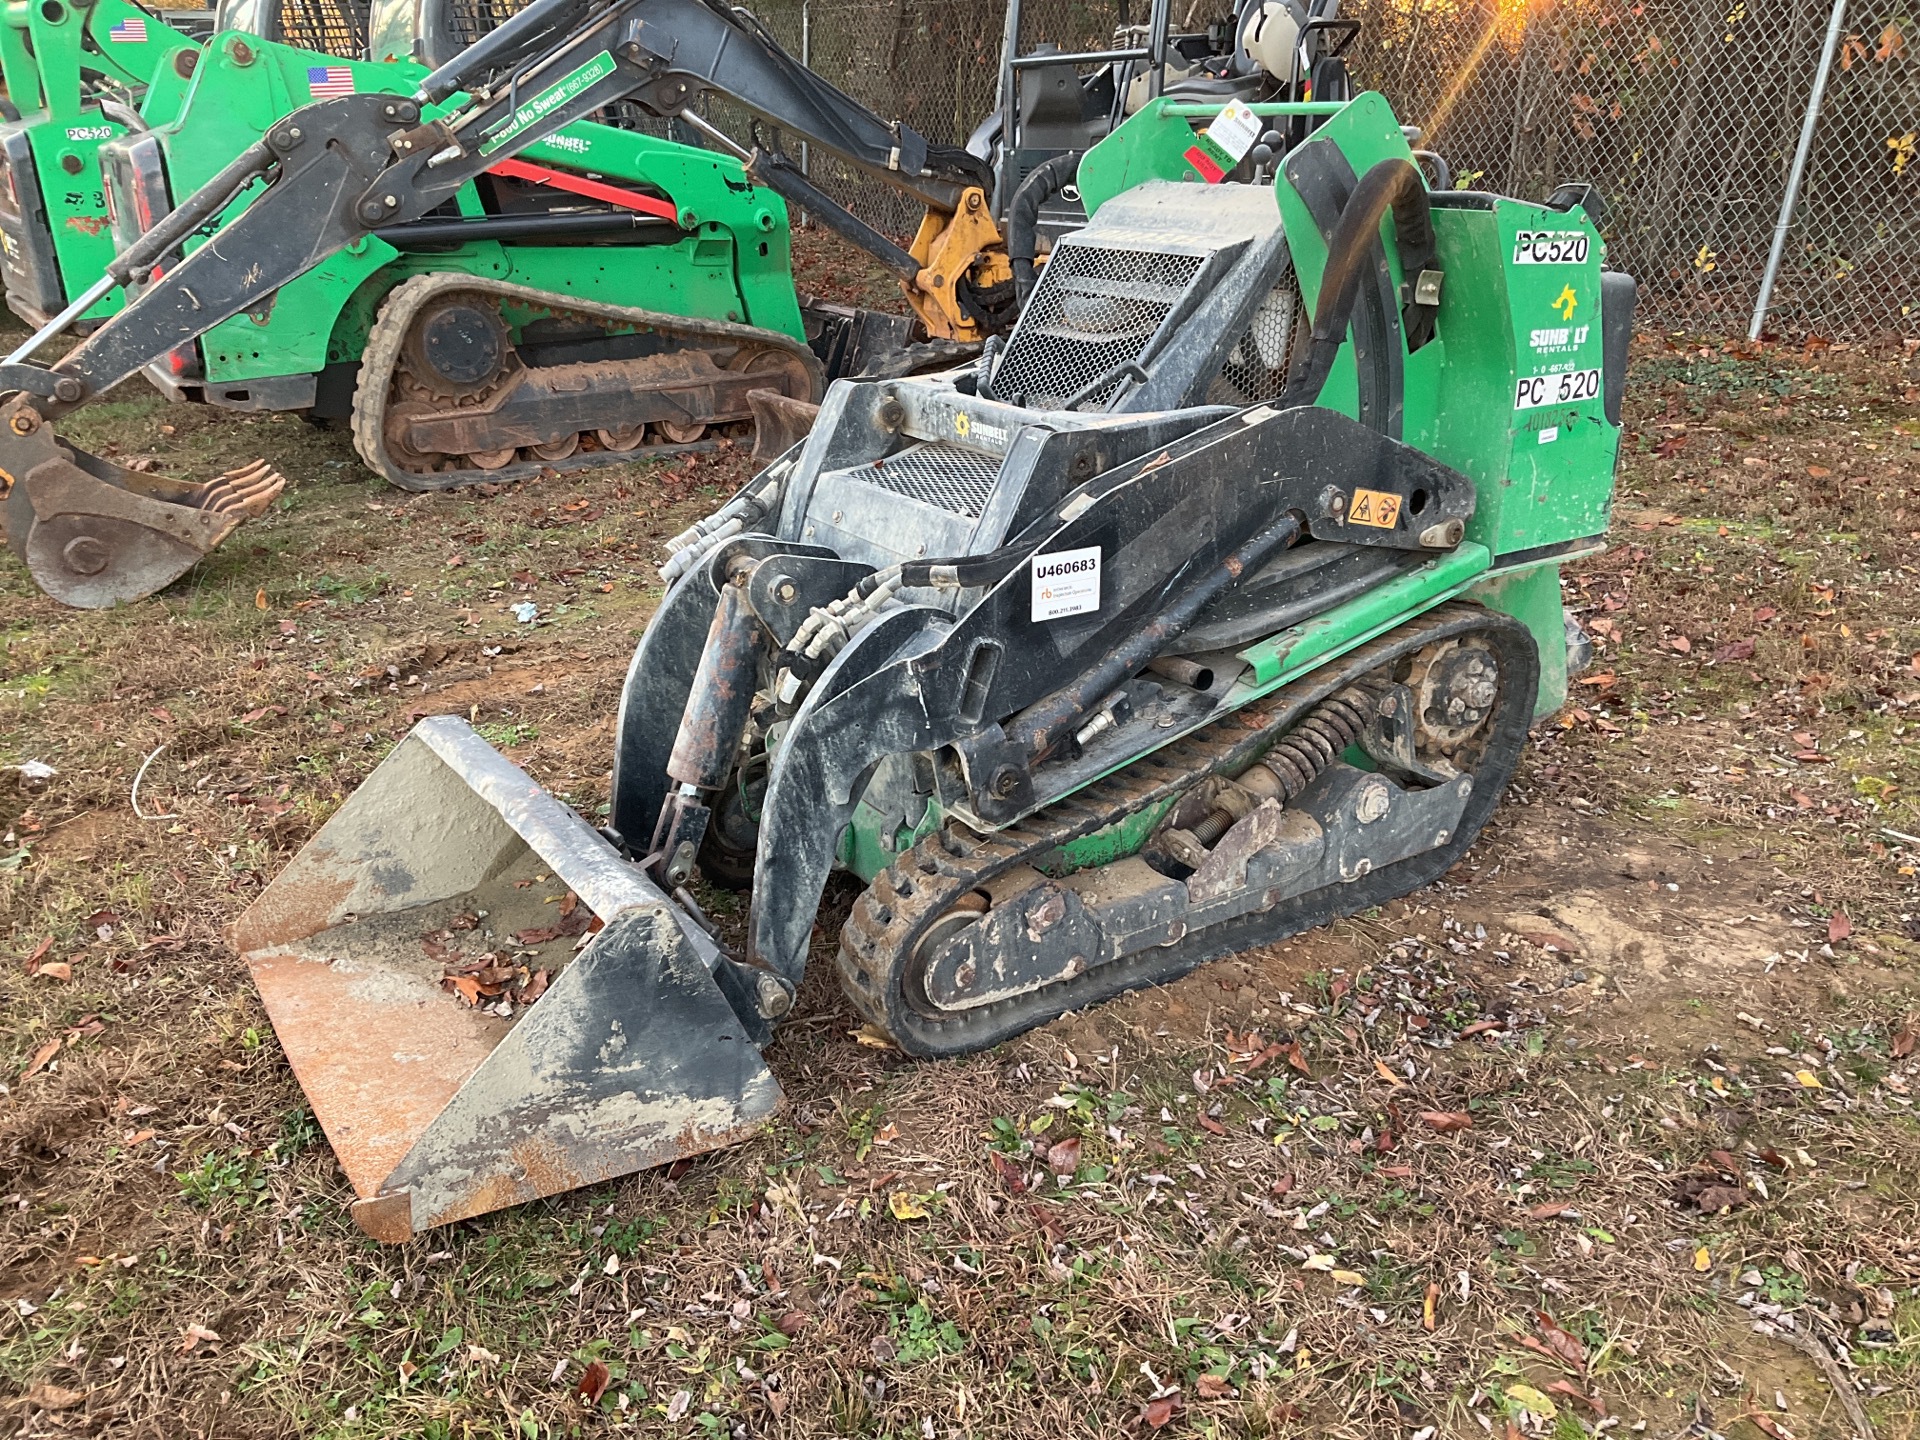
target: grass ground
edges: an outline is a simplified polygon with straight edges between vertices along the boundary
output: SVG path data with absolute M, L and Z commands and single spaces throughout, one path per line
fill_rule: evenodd
M 1 564 L 0 765 L 51 764 L 50 780 L 0 771 L 0 1436 L 1082 1435 L 1671 1435 L 1912 1437 L 1920 1427 L 1920 1137 L 1913 1110 L 1920 833 L 1920 376 L 1912 363 L 1647 341 L 1638 350 L 1613 544 L 1569 576 L 1569 597 L 1599 651 L 1568 713 L 1538 731 L 1510 803 L 1464 865 L 1428 892 L 949 1064 L 919 1064 L 864 1045 L 822 962 L 768 1058 L 791 1103 L 769 1132 L 729 1152 L 379 1248 L 346 1221 L 348 1192 L 222 930 L 418 716 L 457 712 L 584 812 L 605 803 L 614 706 L 629 651 L 660 591 L 649 562 L 744 473 L 739 453 L 422 498 L 376 487 L 341 439 L 289 419 L 217 417 L 130 391 L 76 418 L 74 438 L 199 474 L 268 453 L 294 481 L 284 501 L 165 595 L 113 613 L 65 612 Z

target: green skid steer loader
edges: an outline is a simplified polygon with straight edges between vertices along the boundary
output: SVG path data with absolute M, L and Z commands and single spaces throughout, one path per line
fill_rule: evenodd
M 1610 507 L 1634 283 L 1606 270 L 1587 191 L 1569 186 L 1544 204 L 1428 187 L 1386 101 L 1367 93 L 1345 103 L 1150 101 L 1087 153 L 1076 173 L 1089 224 L 1059 239 L 1016 323 L 968 363 L 935 375 L 836 382 L 809 435 L 673 544 L 662 603 L 635 652 L 617 717 L 609 824 L 597 830 L 449 717 L 420 723 L 269 886 L 234 930 L 287 1056 L 356 1192 L 355 1220 L 385 1240 L 738 1141 L 781 1101 L 761 1051 L 793 1005 L 824 885 L 836 867 L 866 883 L 839 940 L 838 969 L 854 1007 L 917 1057 L 951 1056 L 1430 884 L 1472 845 L 1515 771 L 1531 723 L 1565 701 L 1569 649 L 1558 572 L 1600 545 Z M 402 100 L 348 96 L 301 108 L 277 129 L 270 191 L 55 367 L 0 365 L 0 467 L 17 472 L 52 445 L 51 421 L 164 346 L 226 318 L 379 223 L 422 216 L 499 159 L 618 99 L 674 115 L 707 51 L 679 40 L 743 22 L 700 0 L 538 0 Z M 743 946 L 726 945 L 686 890 L 693 872 L 752 891 Z M 1325 121 L 1273 153 L 1270 184 L 1231 181 L 1267 119 Z M 210 183 L 121 263 L 144 262 L 217 210 L 223 185 Z M 457 89 L 469 98 L 422 124 L 421 111 Z
M 491 168 L 430 217 L 377 228 L 278 289 L 268 302 L 225 320 L 146 368 L 149 379 L 170 396 L 242 410 L 299 410 L 347 425 L 366 465 L 397 487 L 423 491 L 530 474 L 547 465 L 629 460 L 698 445 L 710 429 L 748 420 L 747 391 L 764 387 L 796 402 L 817 402 L 822 381 L 792 280 L 787 209 L 779 196 L 749 183 L 737 158 L 583 120 Z M 194 192 L 301 105 L 330 94 L 408 93 L 429 72 L 413 60 L 349 61 L 225 33 L 212 39 L 171 122 L 113 143 L 102 154 L 119 248 L 125 252 L 172 210 L 172 196 Z M 376 42 L 425 8 L 410 0 L 382 0 L 372 8 Z M 649 391 L 649 412 L 621 416 L 621 402 Z M 236 213 L 263 191 L 250 186 L 233 203 Z
M 7 7 L 0 15 L 0 73 L 11 109 L 0 129 L 0 273 L 4 273 L 9 308 L 36 327 L 61 310 L 105 269 L 116 253 L 97 156 L 105 143 L 164 120 L 164 107 L 142 103 L 157 76 L 190 77 L 208 29 L 193 12 L 154 11 L 122 0 L 53 1 Z M 289 0 L 284 4 L 231 0 L 209 19 L 216 28 L 244 31 L 326 53 L 358 53 L 365 43 L 365 12 L 334 0 Z M 113 291 L 96 300 L 74 323 L 82 331 L 120 309 L 121 296 Z

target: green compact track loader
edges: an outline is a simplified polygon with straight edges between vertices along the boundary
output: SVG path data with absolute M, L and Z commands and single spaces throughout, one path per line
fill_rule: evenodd
M 635 652 L 617 715 L 609 816 L 597 829 L 448 717 L 420 723 L 259 897 L 234 930 L 286 1054 L 355 1190 L 361 1228 L 386 1240 L 737 1141 L 781 1101 L 761 1051 L 795 1002 L 825 881 L 839 868 L 865 884 L 839 939 L 837 967 L 853 1005 L 913 1056 L 946 1057 L 1430 884 L 1472 845 L 1512 777 L 1532 722 L 1564 703 L 1569 649 L 1558 572 L 1602 543 L 1611 499 L 1635 284 L 1605 269 L 1589 191 L 1570 185 L 1543 204 L 1428 186 L 1386 101 L 1368 93 L 1344 103 L 1149 101 L 1085 154 L 1076 172 L 1089 223 L 1059 238 L 1017 320 L 966 363 L 937 374 L 836 381 L 810 434 L 672 544 L 664 597 Z M 404 98 L 350 95 L 302 107 L 115 262 L 144 267 L 268 171 L 267 192 L 54 367 L 0 364 L 0 468 L 27 476 L 81 463 L 51 435 L 56 418 L 185 338 L 238 314 L 374 227 L 425 217 L 479 173 L 600 107 L 627 98 L 671 116 L 734 51 L 739 13 L 695 0 L 538 0 Z M 693 874 L 751 891 L 743 942 L 728 944 L 687 889 Z M 935 193 L 974 277 L 1007 273 L 971 236 L 969 186 Z M 1266 120 L 1324 122 L 1272 151 L 1266 183 L 1235 181 Z M 916 151 L 914 183 L 964 164 Z M 911 132 L 885 126 L 843 142 L 906 145 Z M 921 283 L 922 301 L 954 294 L 946 271 Z
M 157 76 L 190 77 L 210 27 L 242 31 L 331 54 L 359 52 L 365 45 L 364 8 L 335 0 L 230 0 L 215 14 L 148 9 L 122 0 L 44 0 L 9 6 L 0 15 L 0 72 L 10 107 L 0 130 L 0 273 L 4 274 L 9 308 L 36 327 L 60 311 L 103 271 L 116 253 L 97 156 L 103 144 L 166 119 L 165 105 L 143 104 Z M 117 290 L 97 298 L 74 322 L 83 331 L 121 308 Z
M 534 474 L 541 466 L 631 459 L 697 444 L 713 428 L 749 420 L 746 392 L 764 387 L 797 402 L 817 402 L 822 381 L 792 281 L 787 207 L 778 195 L 749 183 L 737 158 L 584 119 L 489 167 L 430 216 L 379 226 L 280 287 L 267 302 L 218 323 L 145 368 L 150 379 L 170 396 L 242 410 L 299 410 L 349 426 L 362 461 L 389 482 L 411 491 Z M 408 94 L 429 71 L 414 60 L 344 61 L 231 33 L 212 40 L 167 123 L 108 145 L 102 155 L 120 251 L 129 249 L 174 207 L 306 102 L 326 94 Z M 391 31 L 387 12 L 418 13 L 414 0 L 382 0 L 373 8 L 376 38 Z M 243 188 L 228 213 L 239 214 L 265 191 Z

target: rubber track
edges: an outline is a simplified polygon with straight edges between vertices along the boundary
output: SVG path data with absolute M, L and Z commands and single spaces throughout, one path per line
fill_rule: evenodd
M 1538 656 L 1530 634 L 1518 621 L 1476 605 L 1456 602 L 1441 605 L 1283 689 L 1149 755 L 1034 814 L 968 845 L 946 827 L 924 838 L 878 875 L 856 901 L 842 933 L 837 959 L 843 987 L 858 1010 L 911 1054 L 933 1058 L 983 1049 L 1072 1010 L 1100 1003 L 1127 990 L 1176 979 L 1212 958 L 1263 945 L 1417 889 L 1442 875 L 1472 843 L 1499 801 L 1524 746 L 1538 683 Z M 1487 635 L 1501 656 L 1502 690 L 1490 744 L 1474 773 L 1476 783 L 1460 827 L 1449 844 L 1388 866 L 1354 883 L 1336 885 L 1191 933 L 1173 945 L 1156 947 L 1091 968 L 1073 979 L 974 1009 L 933 1013 L 910 963 L 923 934 L 962 896 L 1015 867 L 1190 787 L 1209 774 L 1243 768 L 1319 703 L 1369 673 L 1429 644 L 1467 634 Z
M 805 344 L 777 331 L 582 300 L 576 297 L 453 272 L 412 277 L 387 296 L 370 331 L 357 378 L 352 417 L 352 440 L 363 461 L 386 481 L 406 491 L 427 492 L 524 477 L 545 470 L 572 470 L 600 464 L 625 463 L 714 448 L 711 439 L 682 444 L 646 445 L 629 452 L 579 451 L 561 461 L 516 461 L 496 470 L 473 468 L 424 474 L 401 467 L 386 449 L 385 424 L 402 347 L 413 319 L 431 299 L 448 292 L 467 291 L 515 300 L 590 321 L 643 326 L 688 337 L 689 341 L 751 341 L 802 356 L 818 377 L 819 363 Z M 816 384 L 815 399 L 823 387 L 823 376 Z

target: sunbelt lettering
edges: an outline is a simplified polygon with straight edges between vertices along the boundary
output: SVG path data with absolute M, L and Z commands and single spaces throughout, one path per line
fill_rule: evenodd
M 1535 351 L 1548 352 L 1577 349 L 1586 343 L 1590 330 L 1590 325 L 1535 328 L 1530 332 L 1530 345 Z

